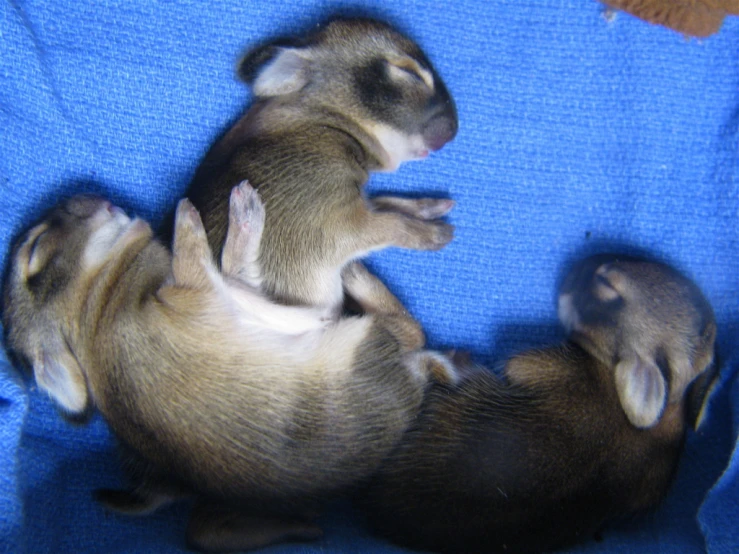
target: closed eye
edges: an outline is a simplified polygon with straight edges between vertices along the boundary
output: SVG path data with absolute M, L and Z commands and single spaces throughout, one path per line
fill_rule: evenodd
M 396 62 L 388 61 L 390 75 L 396 78 L 410 80 L 423 85 L 433 90 L 433 78 L 430 72 L 418 66 L 416 62 L 410 59 L 403 59 Z
M 604 275 L 596 273 L 595 278 L 597 283 L 598 283 L 607 287 L 612 288 L 613 288 L 610 282 Z
M 47 228 L 35 237 L 29 247 L 28 252 L 28 267 L 27 272 L 29 277 L 39 272 L 42 268 L 43 261 L 41 252 L 40 250 L 41 240 L 46 234 L 49 228 Z
M 403 72 L 411 77 L 415 80 L 421 83 L 425 83 L 422 77 L 415 71 L 409 68 L 401 67 L 397 67 Z
M 619 292 L 615 289 L 610 281 L 601 273 L 596 273 L 594 277 L 595 283 L 595 294 L 601 301 L 608 302 L 614 301 L 620 297 Z

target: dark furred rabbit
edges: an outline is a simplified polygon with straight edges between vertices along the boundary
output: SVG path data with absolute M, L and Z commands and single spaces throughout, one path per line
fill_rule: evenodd
M 362 502 L 376 531 L 404 545 L 443 552 L 541 552 L 592 537 L 608 519 L 653 507 L 663 498 L 674 476 L 690 416 L 687 404 L 699 406 L 711 376 L 716 328 L 711 308 L 696 285 L 665 265 L 630 259 L 600 257 L 581 262 L 564 281 L 559 298 L 559 314 L 571 337 L 561 346 L 523 353 L 508 360 L 502 377 L 479 368 L 459 384 L 434 386 L 417 421 L 371 483 Z

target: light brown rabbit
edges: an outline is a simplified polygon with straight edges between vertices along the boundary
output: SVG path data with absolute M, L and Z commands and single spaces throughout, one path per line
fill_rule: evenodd
M 445 377 L 445 358 L 422 350 L 423 335 L 418 325 L 379 281 L 358 265 L 349 265 L 342 274 L 345 286 L 367 315 L 336 320 L 320 308 L 287 306 L 274 303 L 248 282 L 260 280 L 251 255 L 259 248 L 265 212 L 256 192 L 245 182 L 232 191 L 229 230 L 219 271 L 214 263 L 198 213 L 186 199 L 178 206 L 173 256 L 153 238 L 149 225 L 96 198 L 76 196 L 23 236 L 15 250 L 5 289 L 4 323 L 10 348 L 31 366 L 37 382 L 68 415 L 79 415 L 96 406 L 131 456 L 130 464 L 139 482 L 133 491 L 102 491 L 100 497 L 110 508 L 141 514 L 181 495 L 194 495 L 199 499 L 188 530 L 189 545 L 204 550 L 243 550 L 289 538 L 315 538 L 320 532 L 310 518 L 321 499 L 346 489 L 375 470 L 417 412 L 430 371 Z
M 472 375 L 458 384 L 434 386 L 418 419 L 367 489 L 362 502 L 376 530 L 404 545 L 436 551 L 529 553 L 547 551 L 591 538 L 607 520 L 653 507 L 666 493 L 675 473 L 692 407 L 700 407 L 707 383 L 711 380 L 716 328 L 711 307 L 695 284 L 665 265 L 604 255 L 580 262 L 564 281 L 559 298 L 559 316 L 571 335 L 568 342 L 560 346 L 528 352 L 509 359 L 501 377 L 481 368 L 465 368 Z
M 453 226 L 438 220 L 453 208 L 452 200 L 431 198 L 409 199 L 385 196 L 367 200 L 362 190 L 371 171 L 394 171 L 402 161 L 424 158 L 432 150 L 439 150 L 456 135 L 458 125 L 455 104 L 438 74 L 417 45 L 384 23 L 367 19 L 337 19 L 300 38 L 272 42 L 250 52 L 240 63 L 239 74 L 252 88 L 256 102 L 207 154 L 190 185 L 188 196 L 200 211 L 212 250 L 219 253 L 226 237 L 229 192 L 234 185 L 247 178 L 259 191 L 266 207 L 265 235 L 257 256 L 266 294 L 284 303 L 320 306 L 339 311 L 342 301 L 341 269 L 348 263 L 374 250 L 392 246 L 425 250 L 439 250 L 453 238 Z

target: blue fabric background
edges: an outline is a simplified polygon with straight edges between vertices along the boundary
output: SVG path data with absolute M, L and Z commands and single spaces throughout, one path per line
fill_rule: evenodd
M 441 253 L 390 250 L 372 255 L 370 264 L 426 326 L 431 346 L 465 348 L 489 365 L 520 349 L 559 341 L 554 289 L 568 260 L 613 246 L 644 251 L 676 265 L 698 282 L 714 305 L 719 325 L 718 347 L 723 363 L 721 386 L 711 403 L 706 428 L 690 436 L 677 481 L 664 505 L 651 515 L 613 526 L 602 542 L 585 544 L 574 552 L 736 552 L 739 547 L 739 455 L 733 452 L 739 424 L 739 385 L 734 378 L 739 366 L 739 230 L 739 20 L 728 20 L 720 34 L 700 43 L 620 14 L 609 23 L 596 2 L 569 0 L 447 0 L 360 3 L 350 7 L 390 20 L 421 43 L 457 100 L 461 125 L 457 140 L 426 161 L 406 164 L 395 174 L 373 176 L 369 190 L 414 194 L 437 192 L 458 200 L 450 220 L 458 227 L 455 241 Z M 241 0 L 163 2 L 2 0 L 0 8 L 0 230 L 4 266 L 10 240 L 59 199 L 85 190 L 100 193 L 157 224 L 181 195 L 206 149 L 250 101 L 248 90 L 233 78 L 239 53 L 270 36 L 303 30 L 346 5 L 314 0 L 289 0 L 271 4 Z M 165 509 L 150 518 L 134 519 L 106 513 L 91 500 L 92 489 L 122 484 L 113 441 L 100 417 L 80 429 L 63 422 L 49 401 L 0 356 L 0 551 L 38 553 L 169 553 L 183 550 L 186 504 Z M 319 543 L 265 548 L 270 553 L 403 551 L 369 535 L 357 514 L 341 504 L 323 518 L 326 535 Z

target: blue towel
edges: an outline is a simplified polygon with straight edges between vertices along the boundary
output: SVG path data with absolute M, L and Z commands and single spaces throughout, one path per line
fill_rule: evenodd
M 183 193 L 205 151 L 250 102 L 249 90 L 234 78 L 235 61 L 243 51 L 269 37 L 299 32 L 337 11 L 348 10 L 387 19 L 421 43 L 457 100 L 461 125 L 457 139 L 426 161 L 405 164 L 396 174 L 373 175 L 369 191 L 408 194 L 441 193 L 458 201 L 450 219 L 457 227 L 455 242 L 439 253 L 420 253 L 394 249 L 373 254 L 368 262 L 426 327 L 431 347 L 462 347 L 490 366 L 521 349 L 562 340 L 556 319 L 555 286 L 569 260 L 610 247 L 644 252 L 671 263 L 696 280 L 714 306 L 719 326 L 718 349 L 723 365 L 719 387 L 710 404 L 704 429 L 690 435 L 676 482 L 664 504 L 653 513 L 609 527 L 602 542 L 587 542 L 573 552 L 736 552 L 739 548 L 739 455 L 734 450 L 739 422 L 739 229 L 739 20 L 729 18 L 718 35 L 699 42 L 621 14 L 606 21 L 599 3 L 576 0 L 474 0 L 335 3 L 321 0 L 287 0 L 277 3 L 230 0 L 167 2 L 97 0 L 56 1 L 4 0 L 0 4 L 0 236 L 4 266 L 10 241 L 60 199 L 80 191 L 104 194 L 124 208 L 158 224 Z M 188 505 L 175 505 L 143 519 L 105 513 L 91 498 L 92 489 L 124 485 L 113 440 L 100 416 L 83 428 L 64 423 L 46 396 L 8 362 L 3 351 L 0 366 L 0 551 L 19 553 L 181 553 Z M 358 515 L 342 504 L 322 516 L 325 538 L 309 545 L 282 545 L 263 550 L 272 553 L 404 552 L 369 534 Z

